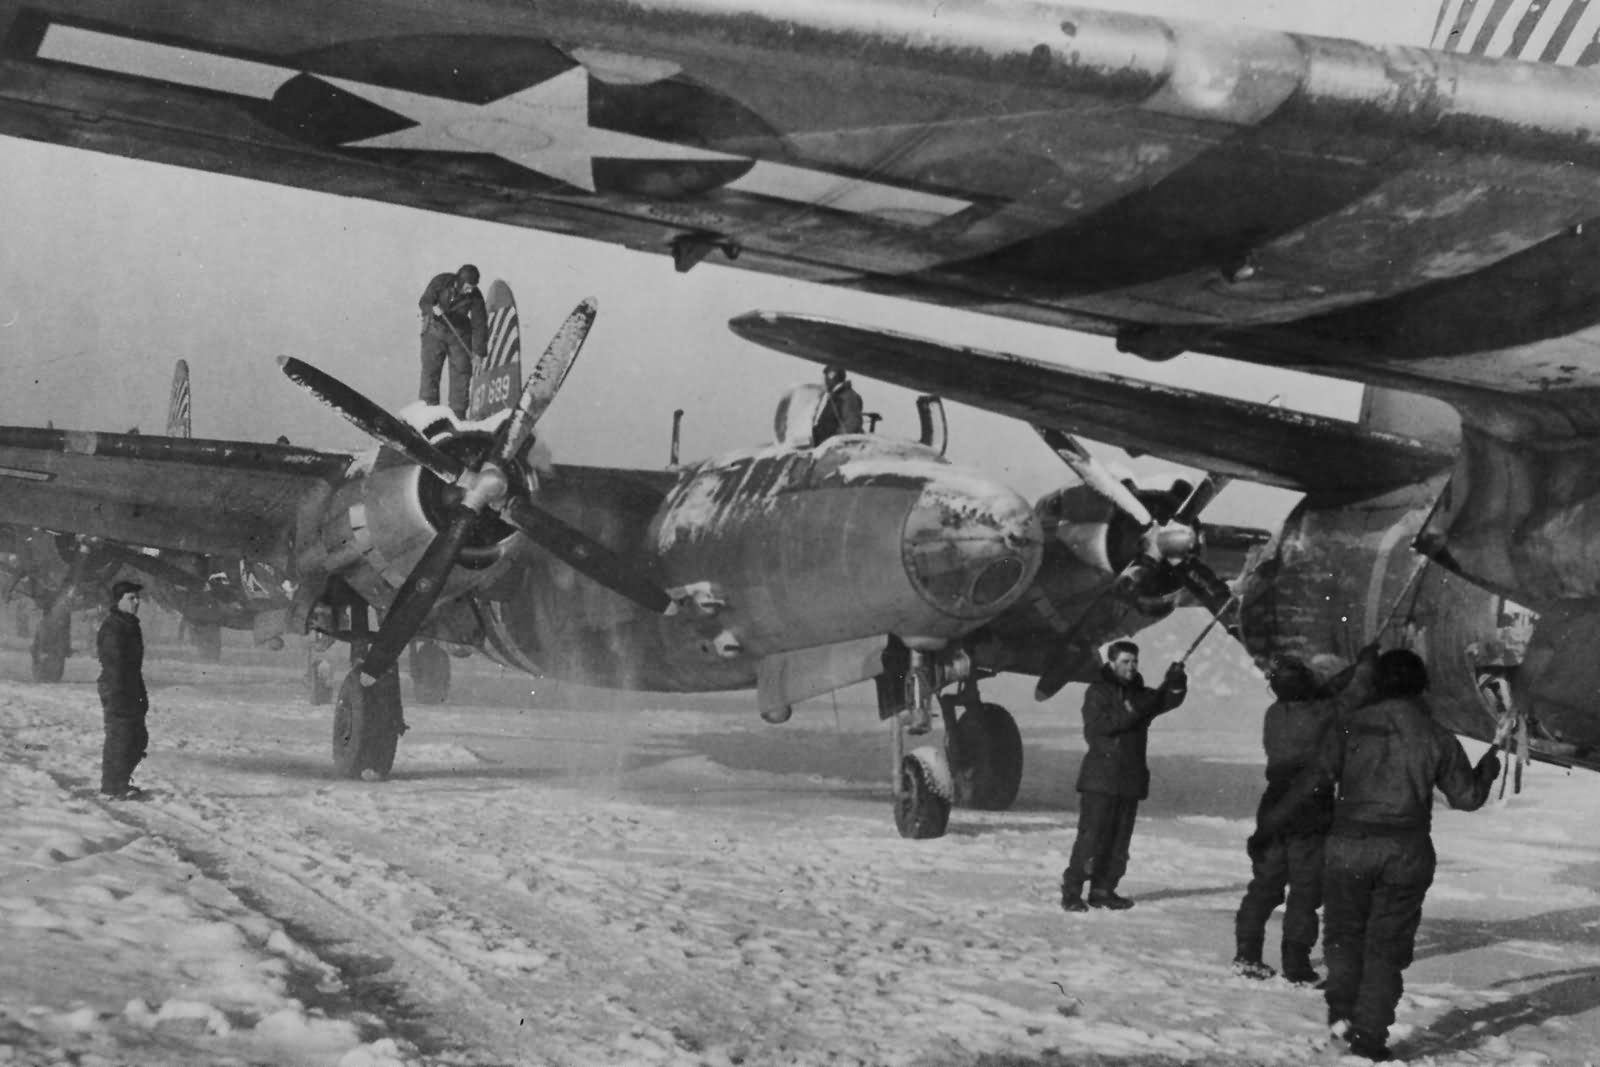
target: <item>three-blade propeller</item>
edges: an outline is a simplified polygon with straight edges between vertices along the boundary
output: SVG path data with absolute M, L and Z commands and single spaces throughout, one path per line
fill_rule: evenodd
M 671 600 L 647 575 L 589 535 L 539 508 L 531 499 L 532 491 L 520 489 L 510 474 L 577 357 L 597 314 L 593 298 L 581 302 L 558 330 L 527 379 L 515 410 L 501 425 L 485 455 L 475 463 L 464 462 L 438 448 L 415 429 L 342 382 L 299 360 L 279 357 L 285 374 L 370 436 L 462 491 L 461 497 L 397 593 L 359 666 L 363 676 L 375 681 L 393 666 L 431 612 L 474 529 L 490 512 L 582 574 L 656 612 L 665 612 Z
M 1229 586 L 1200 557 L 1199 515 L 1232 480 L 1225 476 L 1207 474 L 1165 522 L 1156 519 L 1135 493 L 1086 451 L 1080 442 L 1070 435 L 1051 428 L 1035 426 L 1036 431 L 1085 484 L 1103 496 L 1140 526 L 1141 552 L 1118 573 L 1111 590 L 1134 596 L 1161 575 L 1175 576 L 1191 594 L 1215 616 L 1223 612 L 1232 596 Z M 1072 664 L 1064 657 L 1059 670 L 1046 672 L 1036 687 L 1036 698 L 1043 700 L 1056 693 L 1065 683 Z

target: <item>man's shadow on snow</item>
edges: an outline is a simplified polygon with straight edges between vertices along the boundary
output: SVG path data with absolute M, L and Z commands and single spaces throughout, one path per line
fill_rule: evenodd
M 1519 975 L 1495 983 L 1489 988 L 1521 990 L 1505 1000 L 1470 1008 L 1453 1009 L 1430 1025 L 1426 1034 L 1414 1042 L 1417 1053 L 1429 1055 L 1474 1050 L 1486 1040 L 1522 1027 L 1536 1026 L 1555 1018 L 1579 1016 L 1600 1008 L 1600 966 L 1590 965 Z M 1448 955 L 1519 941 L 1600 948 L 1600 906 L 1586 906 L 1503 920 L 1455 919 L 1425 920 L 1419 933 L 1417 959 Z M 1594 864 L 1580 870 L 1569 870 L 1561 880 L 1590 885 L 1594 872 Z

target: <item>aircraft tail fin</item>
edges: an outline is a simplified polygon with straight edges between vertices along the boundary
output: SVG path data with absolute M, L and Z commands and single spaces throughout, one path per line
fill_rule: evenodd
M 186 360 L 179 358 L 176 363 L 170 394 L 166 432 L 167 437 L 192 438 L 191 408 L 192 402 L 189 369 Z
M 1444 0 L 1440 9 L 1430 47 L 1444 51 L 1572 66 L 1590 66 L 1600 62 L 1600 0 Z
M 1363 430 L 1402 436 L 1452 453 L 1461 442 L 1461 422 L 1459 414 L 1453 406 L 1439 399 L 1410 392 L 1367 386 L 1363 392 L 1358 423 Z
M 517 402 L 521 391 L 521 345 L 518 315 L 514 297 L 506 282 L 496 279 L 488 288 L 486 295 L 489 334 L 485 359 L 476 362 L 469 394 L 468 420 L 477 421 L 511 407 Z

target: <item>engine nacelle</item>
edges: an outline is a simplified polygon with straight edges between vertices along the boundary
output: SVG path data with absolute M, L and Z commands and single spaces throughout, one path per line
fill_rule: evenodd
M 386 448 L 369 461 L 355 463 L 345 480 L 301 515 L 296 540 L 296 566 L 299 574 L 338 574 L 370 604 L 386 608 L 447 518 L 448 507 L 458 490 Z M 518 539 L 515 529 L 488 517 L 472 535 L 440 598 L 448 600 L 492 583 L 505 572 Z M 486 445 L 486 434 L 468 433 L 434 443 L 445 451 L 462 457 Z
M 1144 554 L 1144 538 L 1140 524 L 1097 492 L 1084 485 L 1071 485 L 1044 495 L 1034 505 L 1047 541 L 1063 545 L 1079 562 L 1107 574 L 1118 574 Z M 1192 486 L 1185 479 L 1173 477 L 1165 488 L 1149 483 L 1133 491 L 1158 522 L 1170 517 L 1188 496 Z M 1169 600 L 1165 610 L 1170 610 L 1183 586 L 1176 576 L 1154 568 L 1133 593 L 1147 612 L 1154 610 L 1156 601 Z M 1195 528 L 1203 548 L 1203 529 Z M 1174 552 L 1192 543 L 1186 540 L 1184 545 L 1174 546 Z

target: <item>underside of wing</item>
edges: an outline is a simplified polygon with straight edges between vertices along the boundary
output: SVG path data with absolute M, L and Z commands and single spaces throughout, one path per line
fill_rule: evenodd
M 88 535 L 128 544 L 233 557 L 271 559 L 281 553 L 302 501 L 347 469 L 351 457 L 283 445 L 0 426 L 0 496 L 4 522 Z
M 1148 453 L 1216 473 L 1289 489 L 1326 494 L 1367 494 L 1425 479 L 1450 465 L 1452 452 L 1400 436 L 1366 430 L 1353 423 L 1128 378 L 1079 370 L 991 351 L 944 345 L 933 341 L 810 317 L 757 312 L 734 319 L 729 325 L 739 336 L 790 355 L 843 368 L 870 377 L 1123 448 L 1137 454 Z
M 971 0 L 954 16 L 933 0 L 861 0 L 853 4 L 707 3 L 702 0 L 485 0 L 471 5 L 285 0 L 270 9 L 240 0 L 0 0 L 0 133 L 585 237 L 670 255 L 681 270 L 702 260 L 1111 336 L 1134 352 L 1206 351 L 1426 392 L 1550 393 L 1600 385 L 1600 128 L 1598 71 L 1048 4 Z

